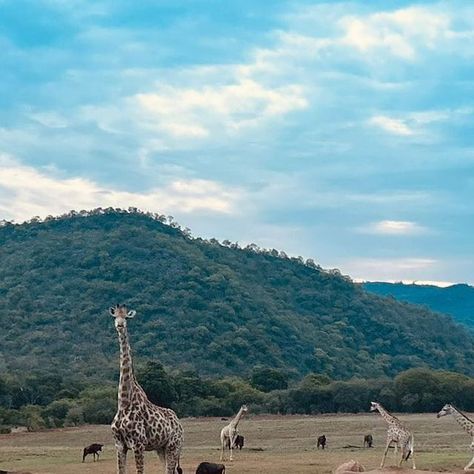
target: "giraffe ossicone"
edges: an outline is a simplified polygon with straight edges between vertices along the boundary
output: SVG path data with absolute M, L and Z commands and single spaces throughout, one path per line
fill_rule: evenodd
M 115 318 L 115 325 L 118 335 L 120 351 L 120 375 L 118 391 L 118 409 L 111 426 L 117 452 L 117 474 L 126 474 L 126 460 L 129 449 L 134 451 L 137 474 L 144 474 L 144 451 L 156 451 L 159 456 L 165 463 L 165 474 L 183 474 L 179 463 L 183 440 L 183 428 L 178 418 L 173 410 L 157 406 L 150 402 L 146 394 L 135 378 L 129 341 L 126 320 L 134 317 L 136 312 L 128 309 L 125 305 L 118 304 L 109 309 L 109 314 Z

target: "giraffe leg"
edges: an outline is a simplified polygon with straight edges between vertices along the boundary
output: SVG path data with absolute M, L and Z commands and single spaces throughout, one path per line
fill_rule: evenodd
M 220 461 L 223 461 L 224 459 L 224 446 L 225 442 L 222 438 L 221 440 L 221 452 Z
M 401 454 L 400 459 L 398 463 L 398 467 L 400 468 L 402 463 L 406 456 L 406 453 L 404 448 L 401 449 Z
M 143 474 L 144 472 L 144 451 L 141 449 L 135 449 L 134 451 L 135 457 L 135 461 L 137 474 Z
M 474 456 L 469 463 L 464 467 L 464 470 L 469 470 L 470 468 L 474 463 Z
M 408 450 L 407 455 L 404 459 L 408 461 L 409 456 L 411 456 L 412 460 L 412 468 L 415 469 L 416 469 L 414 456 L 414 438 L 412 434 L 408 445 Z
M 412 468 L 415 470 L 416 469 L 414 457 L 414 452 L 413 447 L 411 451 L 412 463 Z
M 383 456 L 382 461 L 380 467 L 381 468 L 383 468 L 385 463 L 385 461 L 387 454 L 389 448 L 391 443 L 391 440 L 388 440 L 386 446 Z
M 177 471 L 177 467 L 179 463 L 180 451 L 180 449 L 171 449 L 169 447 L 166 451 L 165 455 L 166 461 L 166 474 L 175 474 L 179 471 Z
M 397 463 L 398 453 L 398 443 L 395 443 L 394 448 L 394 460 L 395 464 Z M 401 454 L 402 456 L 402 460 L 403 458 L 403 453 Z
M 229 442 L 230 452 L 230 456 L 229 460 L 232 461 L 233 461 L 233 447 L 232 449 L 233 442 L 233 438 L 230 438 Z
M 116 447 L 117 451 L 117 473 L 120 474 L 126 474 L 126 467 L 127 449 L 126 447 L 121 445 L 117 445 Z

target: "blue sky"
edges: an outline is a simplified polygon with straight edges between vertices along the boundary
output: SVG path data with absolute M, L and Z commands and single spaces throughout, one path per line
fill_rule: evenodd
M 133 206 L 171 215 L 198 235 L 281 249 L 292 255 L 300 255 L 359 279 L 406 280 L 474 283 L 474 207 L 474 5 L 471 1 L 427 2 L 388 1 L 348 2 L 193 0 L 186 1 L 54 0 L 0 0 L 0 218 L 20 220 L 77 209 Z

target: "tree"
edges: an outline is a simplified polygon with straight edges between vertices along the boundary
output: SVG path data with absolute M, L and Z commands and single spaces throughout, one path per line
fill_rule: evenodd
M 163 407 L 170 407 L 178 400 L 178 395 L 172 379 L 170 375 L 166 371 L 161 363 L 153 361 L 148 361 L 145 366 L 138 371 L 137 378 L 140 384 L 145 391 L 151 402 Z
M 273 390 L 279 390 L 288 388 L 288 374 L 282 370 L 265 367 L 255 367 L 252 372 L 250 379 L 251 385 L 258 390 L 265 392 L 269 392 Z

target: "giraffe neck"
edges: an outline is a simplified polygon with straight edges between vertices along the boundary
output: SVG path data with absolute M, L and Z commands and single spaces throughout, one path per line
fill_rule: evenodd
M 455 419 L 461 426 L 465 431 L 472 435 L 474 434 L 474 422 L 469 419 L 455 408 L 453 406 L 452 409 L 451 413 Z
M 119 327 L 117 330 L 119 339 L 120 353 L 120 375 L 118 393 L 118 403 L 119 409 L 123 408 L 129 404 L 132 398 L 133 391 L 135 384 L 131 352 L 128 337 L 128 333 L 126 327 Z
M 392 424 L 396 423 L 399 421 L 394 417 L 383 407 L 379 404 L 377 406 L 378 411 L 387 423 Z
M 233 427 L 237 427 L 238 424 L 244 412 L 243 408 L 241 408 L 235 417 L 232 421 L 231 423 Z

